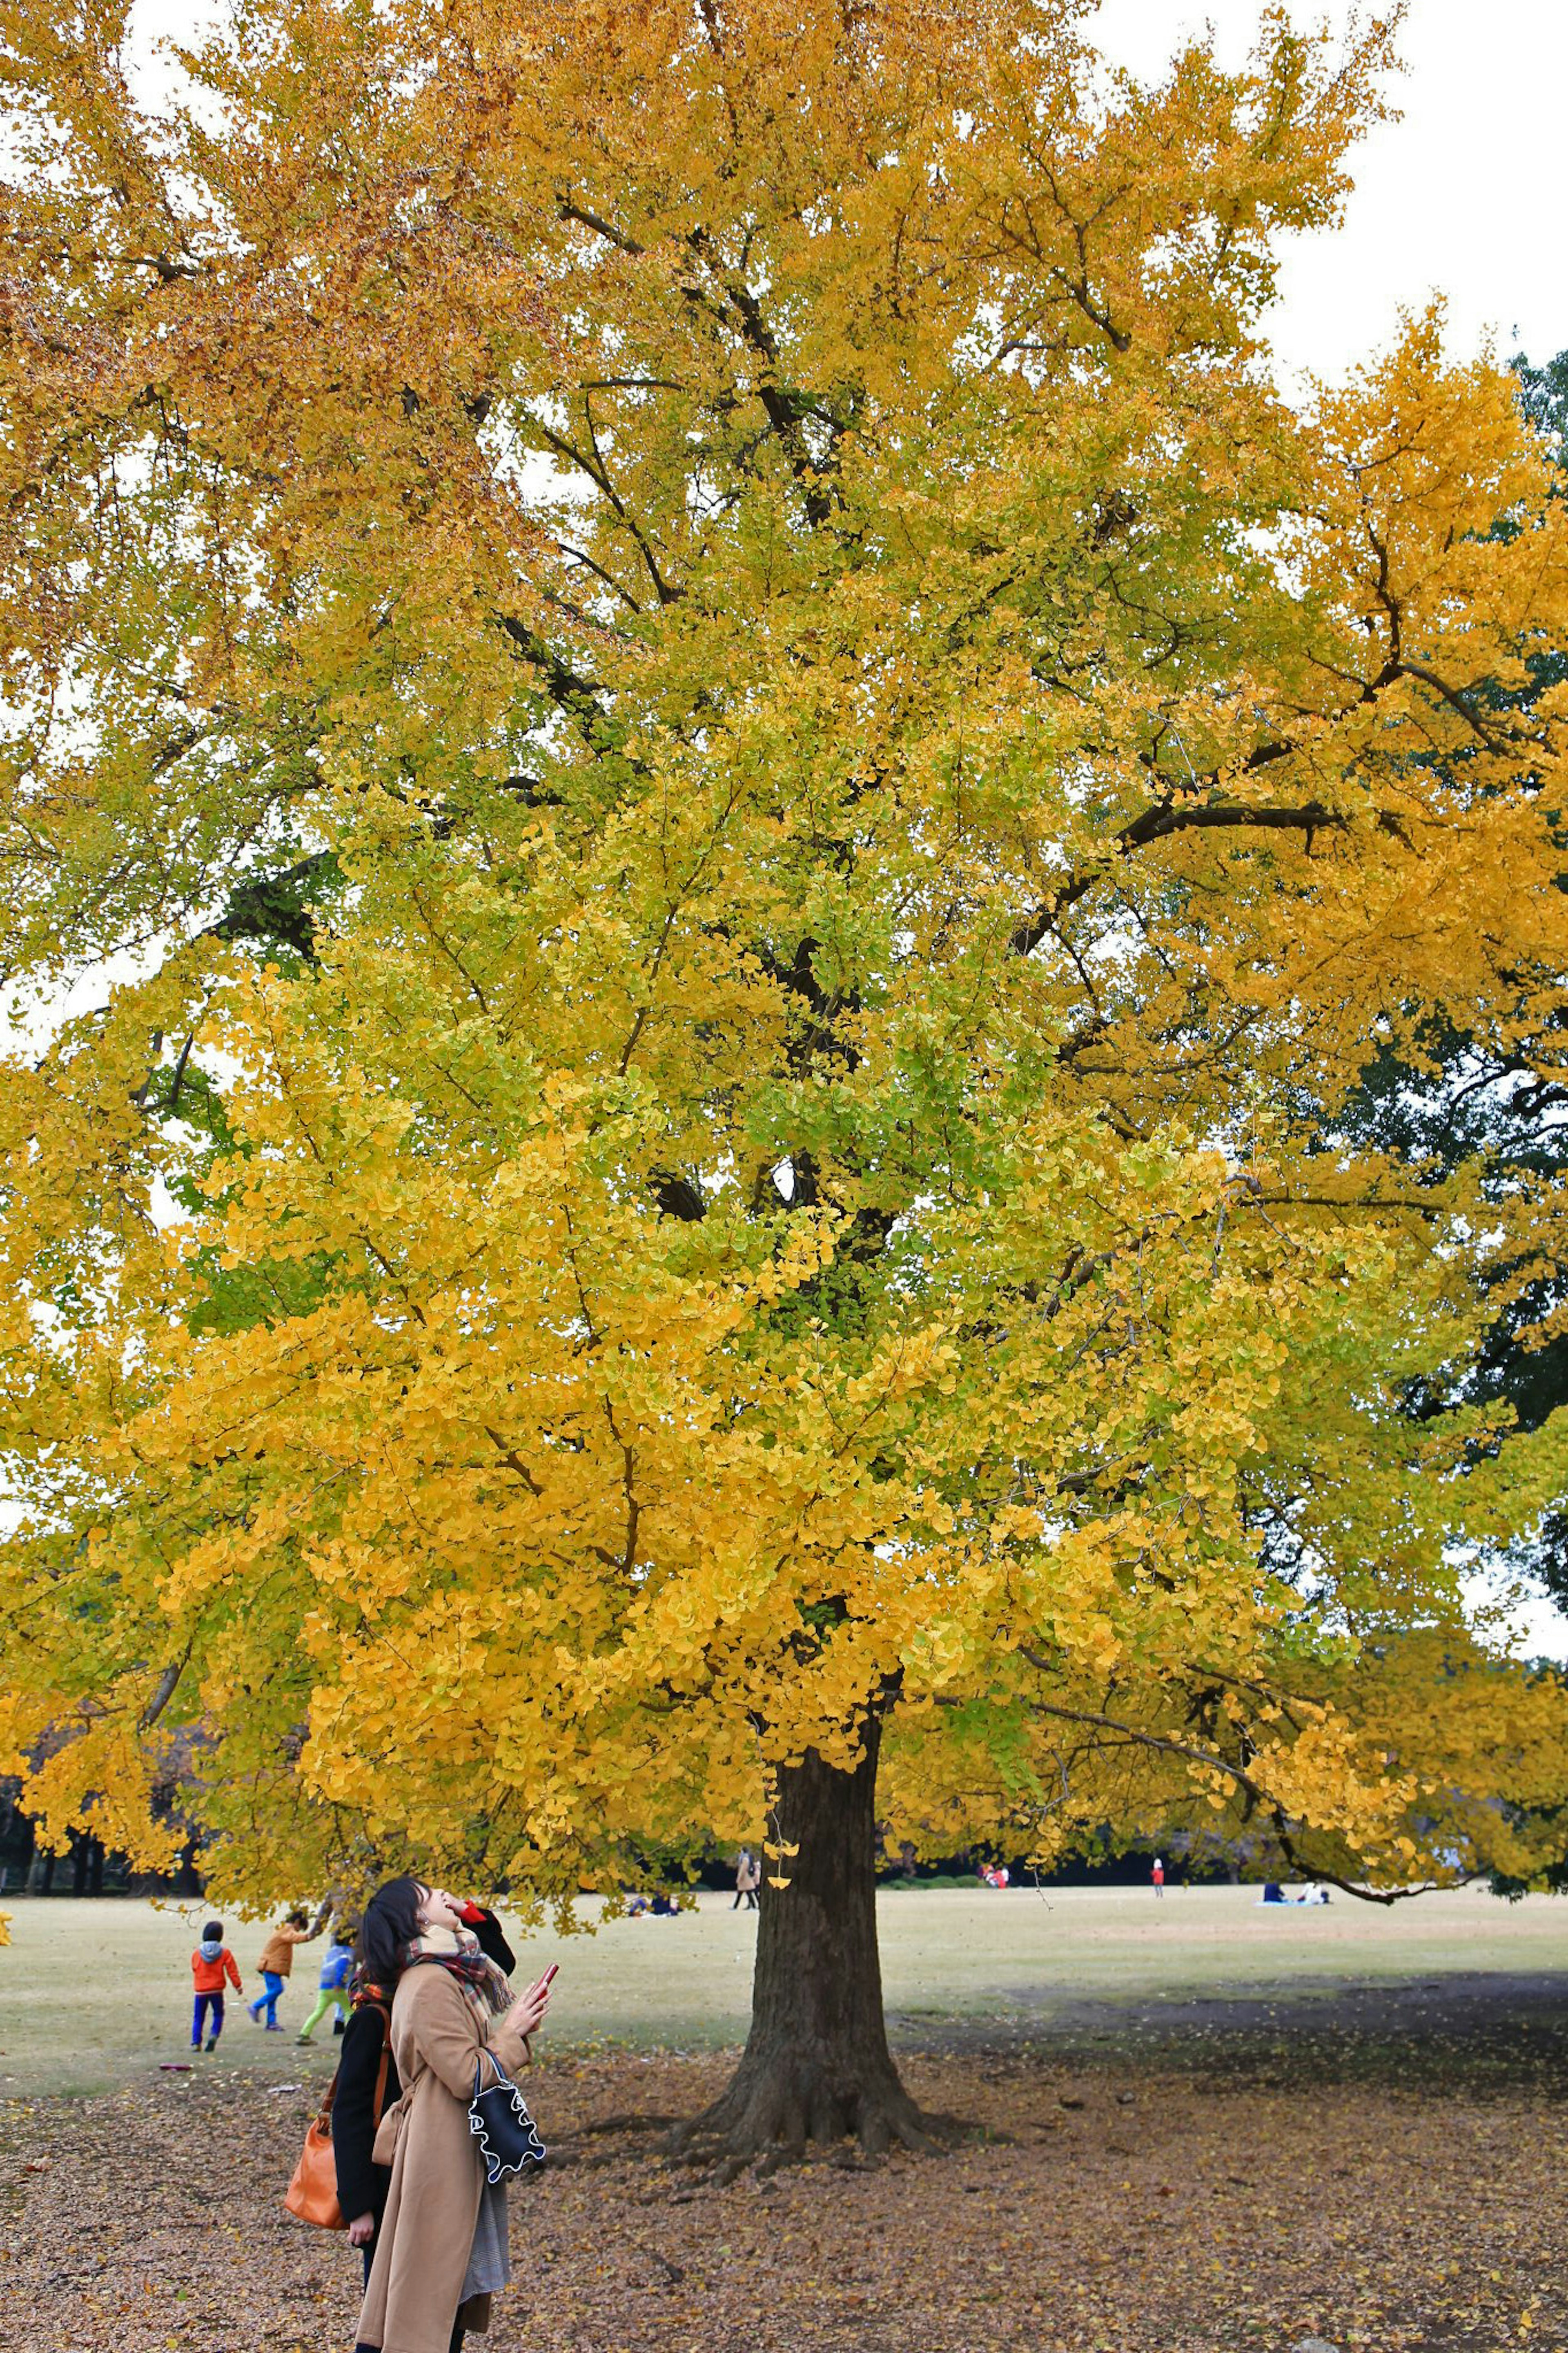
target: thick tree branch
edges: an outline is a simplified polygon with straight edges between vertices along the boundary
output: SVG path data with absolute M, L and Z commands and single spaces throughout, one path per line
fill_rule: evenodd
M 705 1218 L 707 1203 L 700 1187 L 688 1176 L 673 1171 L 655 1171 L 650 1180 L 650 1189 L 659 1214 L 685 1222 L 698 1222 Z
M 562 219 L 574 222 L 606 240 L 629 256 L 641 258 L 646 249 L 640 242 L 587 206 L 563 195 L 557 199 L 557 209 Z
M 602 698 L 605 691 L 574 669 L 534 628 L 515 615 L 496 614 L 492 618 L 522 658 L 537 671 L 548 699 L 577 725 L 591 748 L 598 750 L 608 715 Z
M 335 867 L 334 852 L 316 851 L 276 874 L 249 877 L 235 886 L 224 913 L 196 936 L 233 942 L 247 939 L 286 945 L 308 963 L 314 963 L 315 923 L 303 897 L 305 886 Z
M 1206 828 L 1252 828 L 1311 833 L 1345 826 L 1345 817 L 1317 801 L 1297 807 L 1226 803 L 1170 801 L 1153 805 L 1116 831 L 1110 849 L 1096 862 L 1067 875 L 1051 897 L 1015 927 L 1007 943 L 1014 952 L 1028 955 L 1053 929 L 1062 915 L 1089 892 L 1115 857 L 1185 830 Z
M 137 1728 L 141 1731 L 149 1730 L 158 1721 L 172 1699 L 191 1656 L 193 1642 L 188 1642 L 180 1656 L 163 1670 L 152 1696 L 137 1719 Z
M 533 1497 L 538 1498 L 543 1490 L 513 1448 L 508 1446 L 498 1431 L 489 1425 L 483 1425 L 485 1434 L 492 1442 L 502 1463 L 519 1478 Z

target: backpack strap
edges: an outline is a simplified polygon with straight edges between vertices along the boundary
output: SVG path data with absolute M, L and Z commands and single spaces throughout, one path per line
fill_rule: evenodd
M 381 2014 L 384 2021 L 383 2042 L 373 2104 L 373 2131 L 379 2127 L 384 2109 L 390 2053 L 391 2012 L 389 2008 L 379 2001 L 372 2001 L 368 2006 L 375 2008 Z

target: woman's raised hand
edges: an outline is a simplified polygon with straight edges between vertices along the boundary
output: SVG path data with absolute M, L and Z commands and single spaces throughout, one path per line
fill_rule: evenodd
M 506 2015 L 507 2025 L 526 2037 L 531 2034 L 542 2021 L 549 2004 L 550 1993 L 548 1979 L 542 1978 L 515 1998 Z

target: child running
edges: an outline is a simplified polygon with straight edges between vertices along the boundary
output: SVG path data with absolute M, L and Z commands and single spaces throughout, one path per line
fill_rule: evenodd
M 320 1972 L 318 1999 L 296 2041 L 300 2044 L 310 2044 L 314 2029 L 330 2009 L 337 2009 L 332 2030 L 335 2035 L 343 2034 L 350 2009 L 349 1982 L 355 1963 L 352 1931 L 342 1923 L 335 1926 Z
M 206 2053 L 214 2052 L 224 2023 L 226 1978 L 237 1994 L 243 1991 L 241 1978 L 235 1957 L 225 1943 L 223 1923 L 211 1920 L 205 1926 L 200 1943 L 191 1957 L 194 1988 L 192 2050 L 203 2049 L 204 2024 L 208 2030 L 205 2046 Z
M 296 1909 L 273 1931 L 262 1951 L 258 1964 L 265 1992 L 247 2005 L 252 2020 L 260 2024 L 264 2010 L 266 2029 L 269 2031 L 283 2031 L 277 2016 L 277 2003 L 291 1973 L 293 1950 L 296 1945 L 311 1940 L 321 1928 L 320 1917 L 316 1928 L 310 1928 L 304 1911 Z

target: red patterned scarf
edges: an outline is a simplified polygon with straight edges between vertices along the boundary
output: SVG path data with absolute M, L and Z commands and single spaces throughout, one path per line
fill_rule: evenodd
M 432 1926 L 415 1938 L 405 1949 L 405 1968 L 429 1964 L 441 1967 L 456 1978 L 480 2024 L 507 2010 L 512 2000 L 512 1989 L 505 1974 L 482 1951 L 473 1932 L 466 1929 L 456 1932 Z

